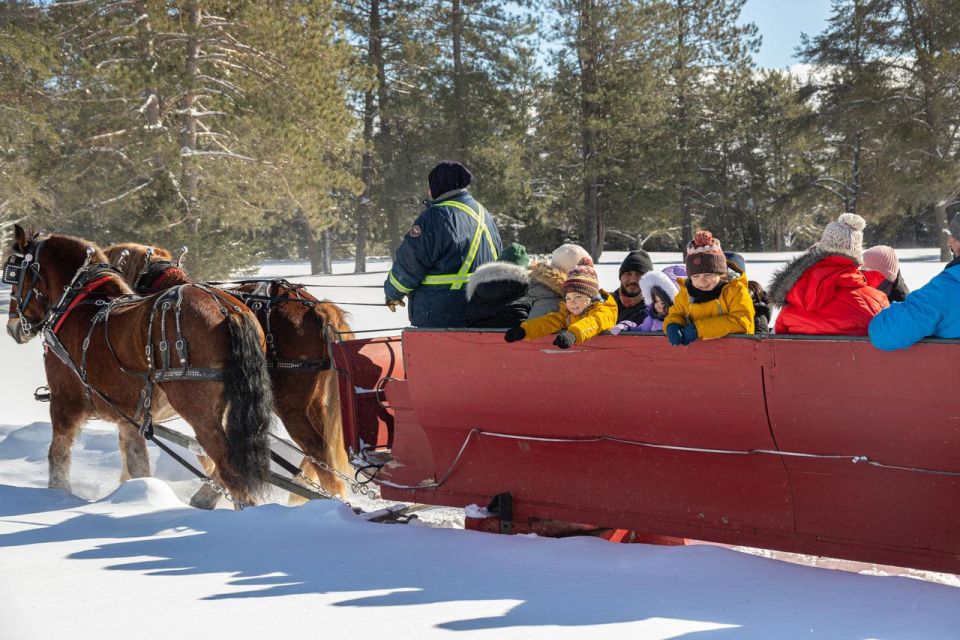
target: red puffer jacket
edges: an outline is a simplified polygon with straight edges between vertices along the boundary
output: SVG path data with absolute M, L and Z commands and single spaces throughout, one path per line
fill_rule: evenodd
M 887 296 L 869 285 L 854 259 L 842 254 L 813 251 L 797 258 L 776 274 L 770 288 L 771 299 L 783 306 L 776 320 L 775 332 L 779 334 L 845 335 L 866 335 L 870 320 L 889 304 Z

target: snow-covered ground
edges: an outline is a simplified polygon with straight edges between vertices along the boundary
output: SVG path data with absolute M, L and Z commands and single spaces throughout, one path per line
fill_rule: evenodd
M 103 423 L 89 423 L 75 445 L 72 478 L 75 496 L 46 489 L 46 452 L 50 435 L 48 405 L 33 402 L 32 391 L 44 383 L 39 341 L 20 346 L 3 336 L 0 347 L 0 640 L 15 640 L 63 634 L 71 638 L 251 637 L 302 634 L 331 637 L 454 637 L 457 631 L 472 637 L 573 638 L 675 638 L 679 637 L 794 638 L 960 638 L 960 577 L 735 550 L 709 545 L 674 547 L 611 544 L 593 539 L 551 539 L 483 534 L 454 528 L 463 517 L 456 509 L 426 511 L 417 527 L 366 523 L 337 501 L 319 501 L 291 509 L 278 492 L 276 502 L 238 512 L 225 508 L 203 513 L 184 504 L 198 483 L 170 459 L 151 447 L 155 478 L 118 483 L 120 462 L 115 429 Z M 378 306 L 352 306 L 347 303 L 382 303 L 380 285 L 386 274 L 348 275 L 353 263 L 337 263 L 335 276 L 309 277 L 307 264 L 278 260 L 263 265 L 262 275 L 284 276 L 320 286 L 313 292 L 347 306 L 359 331 L 403 327 L 407 317 Z M 943 268 L 932 249 L 899 251 L 907 284 L 917 289 Z M 790 254 L 747 254 L 750 277 L 765 283 Z M 622 253 L 609 252 L 599 262 L 601 285 L 613 290 Z M 653 254 L 658 267 L 673 263 L 677 254 Z M 370 261 L 370 272 L 385 272 L 389 263 Z M 7 305 L 9 288 L 0 289 L 0 305 Z

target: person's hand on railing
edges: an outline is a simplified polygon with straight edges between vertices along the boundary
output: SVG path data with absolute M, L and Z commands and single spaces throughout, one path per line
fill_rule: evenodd
M 525 338 L 526 334 L 525 330 L 521 326 L 517 326 L 507 330 L 504 335 L 505 341 L 509 343 L 522 340 Z

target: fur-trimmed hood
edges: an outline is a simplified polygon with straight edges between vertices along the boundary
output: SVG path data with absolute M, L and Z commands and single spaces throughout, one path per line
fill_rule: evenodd
M 793 259 L 780 269 L 775 272 L 767 290 L 771 302 L 781 306 L 786 304 L 787 295 L 806 271 L 826 258 L 833 257 L 839 257 L 851 260 L 855 265 L 859 265 L 859 261 L 853 256 L 842 252 L 828 251 L 823 251 L 815 247 L 807 252 Z
M 677 284 L 665 273 L 658 271 L 651 271 L 644 274 L 640 279 L 639 284 L 645 305 L 651 310 L 653 307 L 653 291 L 655 287 L 661 289 L 665 294 L 669 295 L 668 306 L 672 303 L 674 297 L 679 290 Z
M 562 286 L 567 277 L 567 273 L 558 268 L 552 267 L 548 262 L 537 262 L 530 267 L 529 274 L 529 282 L 532 284 L 539 284 L 553 291 L 558 295 L 563 296 L 563 291 Z
M 466 297 L 469 302 L 479 288 L 487 289 L 483 285 L 495 285 L 494 289 L 510 289 L 511 293 L 515 291 L 523 295 L 528 287 L 529 283 L 527 270 L 517 265 L 504 262 L 495 261 L 486 263 L 478 268 L 470 277 L 466 287 Z M 482 292 L 481 297 L 489 297 Z M 515 297 L 509 293 L 507 297 Z

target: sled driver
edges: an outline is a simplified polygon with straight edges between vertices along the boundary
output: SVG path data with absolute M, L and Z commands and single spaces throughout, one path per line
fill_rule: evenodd
M 386 304 L 392 311 L 404 305 L 403 298 L 408 297 L 410 324 L 419 327 L 465 327 L 466 296 L 465 287 L 472 273 L 481 265 L 497 260 L 502 250 L 501 240 L 492 217 L 467 191 L 473 175 L 461 164 L 453 161 L 441 161 L 430 171 L 428 178 L 431 200 L 423 202 L 427 206 L 416 219 L 397 250 L 392 268 L 384 285 Z

